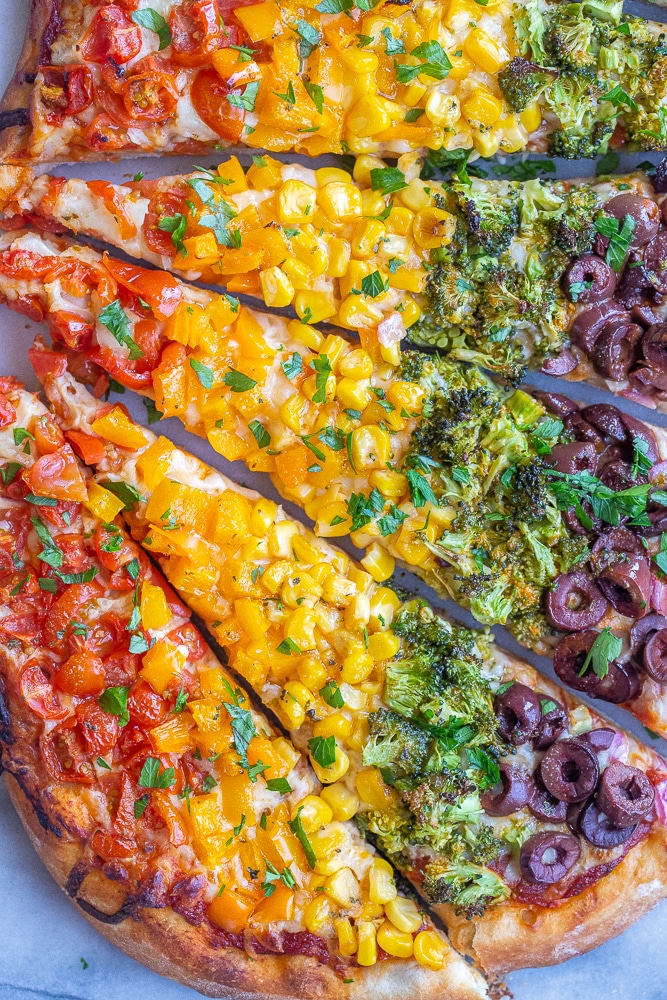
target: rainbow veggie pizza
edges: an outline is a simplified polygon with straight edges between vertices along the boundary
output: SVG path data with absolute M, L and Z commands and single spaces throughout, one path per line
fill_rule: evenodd
M 109 3 L 32 0 L 24 50 L 2 103 L 1 162 L 58 161 L 144 153 L 196 153 L 235 144 L 270 150 L 308 153 L 400 153 L 423 149 L 453 153 L 470 149 L 483 156 L 532 148 L 568 157 L 590 157 L 612 145 L 664 151 L 666 144 L 663 25 L 625 15 L 618 0 L 594 0 L 581 4 L 454 0 L 397 5 L 385 0 L 324 0 L 312 6 L 271 0 L 250 4 L 218 0 L 166 0 L 156 9 L 140 0 Z
M 650 426 L 606 403 L 583 407 L 560 394 L 507 390 L 474 366 L 415 351 L 401 354 L 397 343 L 384 347 L 373 332 L 361 330 L 361 346 L 339 334 L 324 335 L 311 325 L 246 308 L 228 293 L 218 294 L 181 283 L 173 275 L 128 264 L 69 243 L 29 232 L 6 234 L 0 256 L 0 290 L 12 308 L 45 320 L 79 377 L 102 395 L 112 382 L 145 393 L 153 416 L 177 416 L 228 460 L 243 460 L 251 470 L 268 472 L 284 497 L 304 507 L 320 537 L 350 536 L 366 553 L 363 564 L 379 583 L 391 578 L 397 559 L 486 624 L 505 623 L 522 643 L 541 653 L 554 653 L 557 675 L 566 684 L 600 699 L 626 704 L 653 731 L 667 734 L 667 593 L 665 556 L 667 439 L 663 429 Z
M 219 283 L 230 292 L 253 295 L 270 307 L 292 306 L 303 323 L 331 322 L 346 329 L 376 332 L 380 343 L 389 348 L 407 336 L 412 342 L 446 349 L 448 357 L 473 362 L 517 382 L 528 366 L 578 381 L 582 379 L 652 408 L 664 410 L 667 397 L 667 329 L 664 306 L 667 289 L 667 243 L 662 192 L 667 184 L 666 165 L 658 167 L 653 183 L 643 173 L 576 182 L 532 178 L 524 182 L 472 179 L 464 173 L 448 184 L 420 178 L 421 158 L 406 153 L 393 168 L 374 156 L 358 156 L 351 175 L 338 166 L 313 170 L 257 155 L 246 173 L 236 158 L 191 174 L 119 184 L 33 175 L 28 168 L 4 168 L 0 173 L 0 197 L 6 229 L 29 223 L 48 229 L 58 224 L 78 234 L 97 237 L 142 259 L 169 268 L 187 279 Z
M 365 837 L 370 837 L 447 924 L 454 944 L 493 975 L 526 965 L 550 964 L 599 944 L 667 893 L 664 871 L 666 766 L 659 758 L 514 657 L 496 648 L 487 634 L 470 632 L 439 617 L 422 601 L 404 601 L 361 566 L 290 518 L 274 503 L 235 486 L 216 471 L 130 420 L 122 407 L 97 400 L 68 373 L 64 356 L 37 349 L 32 356 L 65 436 L 87 451 L 95 470 L 95 490 L 118 499 L 133 534 L 225 649 L 231 676 L 241 675 L 286 728 L 297 750 L 307 755 L 315 775 L 307 797 L 275 808 L 302 821 L 301 844 L 315 868 L 310 883 L 324 891 L 304 911 L 309 934 L 331 938 L 359 983 L 371 964 L 380 972 L 388 954 L 403 957 L 396 970 L 405 994 L 404 968 L 446 966 L 433 993 L 462 971 L 452 952 L 425 926 L 415 904 L 397 899 L 388 864 L 369 858 L 370 874 L 361 876 L 346 844 L 352 818 Z M 205 698 L 181 694 L 182 711 L 147 734 L 153 746 L 166 728 L 190 750 L 204 740 L 214 759 L 230 738 L 228 720 L 220 725 L 215 693 L 208 688 Z M 215 905 L 216 919 L 224 922 L 229 888 L 261 912 L 281 889 L 280 906 L 301 898 L 293 885 L 277 885 L 281 862 L 272 855 L 275 876 L 264 880 L 260 859 L 251 903 L 246 885 L 230 881 Z M 168 658 L 166 636 L 145 652 L 141 676 L 158 701 L 184 688 L 179 666 Z M 220 757 L 250 792 L 264 781 L 271 743 L 266 740 L 251 753 L 252 739 L 246 753 L 254 773 L 229 750 Z M 266 785 L 290 796 L 291 777 Z M 421 996 L 427 979 L 422 972 L 410 995 Z M 208 825 L 205 833 L 214 846 L 224 839 Z M 191 792 L 190 807 L 199 816 L 199 794 Z M 219 775 L 223 811 L 227 780 Z
M 398 990 L 413 997 L 485 998 L 482 978 L 456 955 L 417 902 L 396 890 L 392 870 L 350 821 L 352 792 L 328 794 L 301 751 L 255 708 L 233 673 L 222 666 L 189 619 L 190 613 L 118 520 L 124 490 L 102 488 L 86 477 L 70 445 L 42 404 L 11 379 L 2 379 L 0 447 L 1 465 L 2 638 L 3 772 L 14 803 L 40 855 L 62 888 L 105 936 L 153 968 L 210 995 L 253 997 L 396 997 Z M 611 869 L 633 855 L 647 871 L 665 829 L 651 805 L 662 776 L 651 754 L 615 732 L 619 768 L 629 766 L 651 800 L 623 847 L 605 851 Z M 229 498 L 261 520 L 264 500 L 229 489 Z M 220 527 L 228 516 L 220 505 Z

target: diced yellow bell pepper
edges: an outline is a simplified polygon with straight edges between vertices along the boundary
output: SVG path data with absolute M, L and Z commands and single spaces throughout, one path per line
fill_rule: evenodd
M 169 685 L 180 677 L 181 673 L 187 662 L 188 656 L 185 651 L 172 642 L 166 639 L 158 639 L 154 644 L 144 655 L 140 676 L 150 684 L 159 694 L 163 694 Z
M 168 606 L 163 588 L 144 580 L 141 586 L 140 610 L 142 623 L 145 629 L 158 629 L 168 624 L 173 616 Z
M 105 522 L 111 523 L 124 506 L 123 500 L 119 499 L 115 494 L 94 482 L 88 483 L 88 495 L 85 505 L 96 517 Z
M 115 406 L 109 412 L 95 420 L 91 426 L 93 431 L 101 437 L 118 446 L 133 450 L 137 450 L 147 445 L 148 441 L 140 427 L 131 420 L 120 406 Z

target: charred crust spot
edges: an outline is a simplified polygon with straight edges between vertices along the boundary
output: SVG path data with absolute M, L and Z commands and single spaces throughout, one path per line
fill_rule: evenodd
M 39 60 L 39 65 L 44 65 L 51 62 L 51 47 L 54 42 L 62 30 L 64 25 L 61 15 L 61 10 L 62 0 L 47 0 L 47 5 L 49 9 L 48 18 L 40 39 Z
M 29 112 L 27 108 L 17 108 L 0 112 L 0 131 L 7 128 L 25 125 L 29 123 Z
M 2 769 L 12 775 L 21 790 L 29 802 L 36 817 L 41 827 L 48 833 L 50 833 L 60 839 L 62 836 L 62 831 L 60 827 L 53 822 L 49 816 L 48 811 L 43 807 L 38 793 L 33 792 L 29 787 L 25 775 L 13 770 L 5 765 Z
M 119 924 L 128 918 L 138 919 L 136 912 L 137 909 L 134 897 L 128 897 L 118 910 L 113 913 L 109 914 L 102 911 L 85 899 L 75 898 L 77 905 L 87 914 L 99 922 L 111 925 Z
M 91 870 L 91 865 L 85 861 L 79 861 L 74 865 L 69 874 L 64 888 L 67 894 L 72 898 L 76 897 L 85 879 Z

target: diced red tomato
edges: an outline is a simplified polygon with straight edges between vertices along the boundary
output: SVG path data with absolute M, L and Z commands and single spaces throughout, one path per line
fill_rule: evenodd
M 64 719 L 68 713 L 68 709 L 62 706 L 55 693 L 52 685 L 39 665 L 35 662 L 24 669 L 20 675 L 19 684 L 21 694 L 28 707 L 41 718 L 51 720 Z
M 139 795 L 128 773 L 122 772 L 120 796 L 113 824 L 114 833 L 128 841 L 134 839 L 136 828 L 136 819 L 134 813 L 134 804 Z
M 159 191 L 150 199 L 147 213 L 142 226 L 144 237 L 148 246 L 153 252 L 170 257 L 174 257 L 175 249 L 171 234 L 167 231 L 158 228 L 159 221 L 166 217 L 173 217 L 182 213 L 186 207 L 185 202 L 190 197 L 189 190 L 183 186 L 171 188 L 166 192 Z
M 81 505 L 77 502 L 58 500 L 57 505 L 40 508 L 40 516 L 58 529 L 64 530 L 75 522 L 79 515 L 81 510 Z
M 16 410 L 12 403 L 4 395 L 0 394 L 0 427 L 6 427 L 11 425 L 16 419 Z
M 96 117 L 86 131 L 85 140 L 86 145 L 94 151 L 109 153 L 126 148 L 130 144 L 127 135 L 126 129 L 122 127 L 108 114 L 101 114 Z
M 65 311 L 57 311 L 47 313 L 47 319 L 51 335 L 57 343 L 62 343 L 73 350 L 81 351 L 89 349 L 93 340 L 94 326 L 77 314 Z
M 210 61 L 211 54 L 221 45 L 221 41 L 225 38 L 215 0 L 187 0 L 172 9 L 169 20 L 172 40 L 171 60 L 179 65 L 200 66 Z
M 147 729 L 153 728 L 166 718 L 169 708 L 167 701 L 154 691 L 146 681 L 139 680 L 132 688 L 128 696 L 128 707 L 130 715 L 130 719 Z
M 73 452 L 68 448 L 63 448 L 62 451 L 44 455 L 37 459 L 31 468 L 24 473 L 24 479 L 34 493 L 40 496 L 47 496 L 62 500 L 77 501 L 81 502 L 87 499 L 87 492 L 84 479 Z
M 228 83 L 222 79 L 214 69 L 205 68 L 199 71 L 193 81 L 191 89 L 191 98 L 197 114 L 210 129 L 222 138 L 232 143 L 238 142 L 242 136 L 246 110 L 229 104 L 227 97 L 232 91 Z
M 58 537 L 57 543 L 63 554 L 63 563 L 60 568 L 63 573 L 77 573 L 82 572 L 88 569 L 92 566 L 94 561 L 91 554 L 86 548 L 87 541 L 80 534 L 65 534 Z
M 174 276 L 165 272 L 147 269 L 112 258 L 106 253 L 104 259 L 105 267 L 117 282 L 148 303 L 157 319 L 166 319 L 173 314 L 183 297 L 182 287 Z
M 103 84 L 97 90 L 98 101 L 113 121 L 126 128 L 133 128 L 166 122 L 176 111 L 179 95 L 174 79 L 173 69 L 163 60 L 151 55 L 133 65 L 132 70 L 123 76 L 118 75 L 111 65 L 102 67 Z
M 52 778 L 56 781 L 92 784 L 94 780 L 94 770 L 85 751 L 82 738 L 77 726 L 77 718 L 71 717 L 41 736 L 40 747 L 45 765 Z
M 100 9 L 95 15 L 88 30 L 81 43 L 81 52 L 84 60 L 96 63 L 104 63 L 110 61 L 116 64 L 123 64 L 136 57 L 140 52 L 142 41 L 141 30 L 118 5 L 109 5 Z
M 93 757 L 108 754 L 113 748 L 118 740 L 120 729 L 117 717 L 104 711 L 94 698 L 89 698 L 77 705 L 75 711 L 88 752 Z
M 134 857 L 137 851 L 136 843 L 133 841 L 126 841 L 122 838 L 116 837 L 103 831 L 96 831 L 91 842 L 93 851 L 101 858 L 108 861 L 127 859 Z
M 90 601 L 100 595 L 101 591 L 100 585 L 93 581 L 89 583 L 77 583 L 69 585 L 51 608 L 49 616 L 44 628 L 44 638 L 47 646 L 53 647 L 61 643 L 66 632 L 67 627 L 72 620 L 80 620 L 81 609 Z
M 89 465 L 95 465 L 102 461 L 106 455 L 105 449 L 99 438 L 74 429 L 67 432 L 67 438 L 74 450 L 85 463 Z
M 135 681 L 140 664 L 139 656 L 128 651 L 117 650 L 104 658 L 105 686 L 129 686 Z
M 65 374 L 67 370 L 67 360 L 65 356 L 52 351 L 33 347 L 28 350 L 28 357 L 38 377 L 41 381 L 49 377 L 59 377 Z
M 35 445 L 39 453 L 43 455 L 52 453 L 58 451 L 65 443 L 65 438 L 62 432 L 51 416 L 45 415 L 33 421 L 31 429 L 35 439 Z
M 106 569 L 112 572 L 127 564 L 135 556 L 135 547 L 123 535 L 120 531 L 112 531 L 101 523 L 96 526 L 93 542 L 98 559 Z M 123 586 L 119 589 L 130 589 L 135 585 L 128 574 L 124 574 L 130 582 L 130 587 Z
M 188 648 L 190 655 L 190 659 L 195 661 L 201 659 L 207 650 L 207 646 L 199 630 L 192 623 L 187 622 L 168 633 L 167 639 L 177 644 L 185 644 Z
M 41 71 L 43 79 L 40 92 L 41 103 L 46 112 L 45 117 L 47 122 L 54 125 L 62 124 L 64 117 L 77 115 L 90 106 L 93 100 L 93 84 L 92 75 L 88 67 L 75 65 L 45 66 Z

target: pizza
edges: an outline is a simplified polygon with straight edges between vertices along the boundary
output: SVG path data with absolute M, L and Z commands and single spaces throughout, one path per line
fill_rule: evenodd
M 220 473 L 130 420 L 121 405 L 98 401 L 67 372 L 64 356 L 40 350 L 33 355 L 60 426 L 67 436 L 88 436 L 102 453 L 95 463 L 95 482 L 126 499 L 124 515 L 136 540 L 158 560 L 162 571 L 225 649 L 230 669 L 241 675 L 282 722 L 324 786 L 320 797 L 356 820 L 447 922 L 454 943 L 491 974 L 560 961 L 610 936 L 644 905 L 651 906 L 663 895 L 666 832 L 661 818 L 667 766 L 656 756 L 520 661 L 497 648 L 487 633 L 473 633 L 436 615 L 424 601 L 405 600 L 373 578 L 372 567 L 357 563 L 290 517 L 272 501 L 242 494 Z M 211 511 L 225 511 L 222 530 L 211 526 Z
M 252 703 L 233 672 L 223 667 L 190 619 L 191 614 L 117 518 L 131 487 L 118 482 L 103 488 L 90 480 L 46 407 L 11 379 L 2 379 L 0 446 L 2 574 L 2 765 L 11 797 L 35 846 L 56 880 L 100 932 L 142 962 L 212 997 L 397 997 L 425 997 L 484 998 L 484 981 L 452 949 L 414 900 L 397 892 L 391 867 L 361 836 L 339 798 L 328 796 L 305 757 Z M 638 854 L 648 857 L 662 824 L 642 819 L 634 835 Z M 228 494 L 261 513 L 264 500 L 230 485 Z M 637 749 L 643 767 L 654 764 Z
M 235 298 L 186 285 L 168 273 L 143 269 L 41 234 L 6 234 L 0 253 L 0 290 L 12 308 L 46 320 L 56 342 L 66 350 L 78 375 L 102 396 L 112 381 L 144 393 L 153 403 L 152 416 L 176 416 L 229 461 L 243 460 L 252 471 L 268 472 L 281 494 L 304 509 L 320 537 L 347 537 L 367 552 L 362 562 L 380 583 L 391 576 L 397 561 L 469 610 L 483 624 L 505 623 L 520 642 L 541 653 L 554 654 L 558 677 L 573 688 L 615 703 L 625 703 L 652 731 L 667 732 L 662 630 L 667 624 L 667 590 L 661 566 L 665 523 L 667 434 L 605 403 L 584 407 L 559 394 L 506 389 L 475 367 L 430 354 L 387 348 L 361 330 L 361 346 L 335 333 L 325 336 L 312 326 L 241 306 Z
M 403 10 L 387 0 L 324 0 L 305 9 L 296 2 L 233 3 L 228 0 L 161 0 L 158 10 L 139 0 L 77 3 L 73 0 L 32 0 L 26 41 L 15 74 L 2 102 L 2 162 L 47 162 L 147 153 L 195 153 L 237 144 L 274 151 L 368 154 L 427 149 L 446 154 L 469 150 L 483 156 L 532 149 L 570 157 L 591 157 L 611 144 L 636 149 L 665 149 L 662 25 L 623 14 L 621 2 L 573 6 L 502 0 L 487 7 L 469 0 L 418 2 Z
M 292 306 L 303 323 L 331 322 L 350 330 L 366 329 L 388 347 L 407 336 L 412 342 L 445 349 L 449 357 L 473 362 L 513 380 L 522 378 L 527 366 L 574 381 L 583 380 L 655 409 L 666 410 L 667 360 L 663 302 L 667 284 L 667 232 L 662 215 L 664 169 L 658 167 L 654 187 L 645 174 L 621 175 L 593 181 L 530 180 L 522 182 L 457 179 L 448 183 L 420 179 L 418 154 L 405 154 L 394 168 L 374 157 L 359 156 L 351 175 L 336 166 L 314 170 L 261 155 L 245 173 L 235 157 L 214 169 L 123 184 L 35 175 L 27 168 L 5 168 L 0 178 L 0 197 L 6 229 L 31 223 L 46 230 L 58 224 L 78 234 L 99 238 L 141 259 L 170 269 L 187 279 L 222 284 L 229 292 L 255 296 L 271 308 Z

